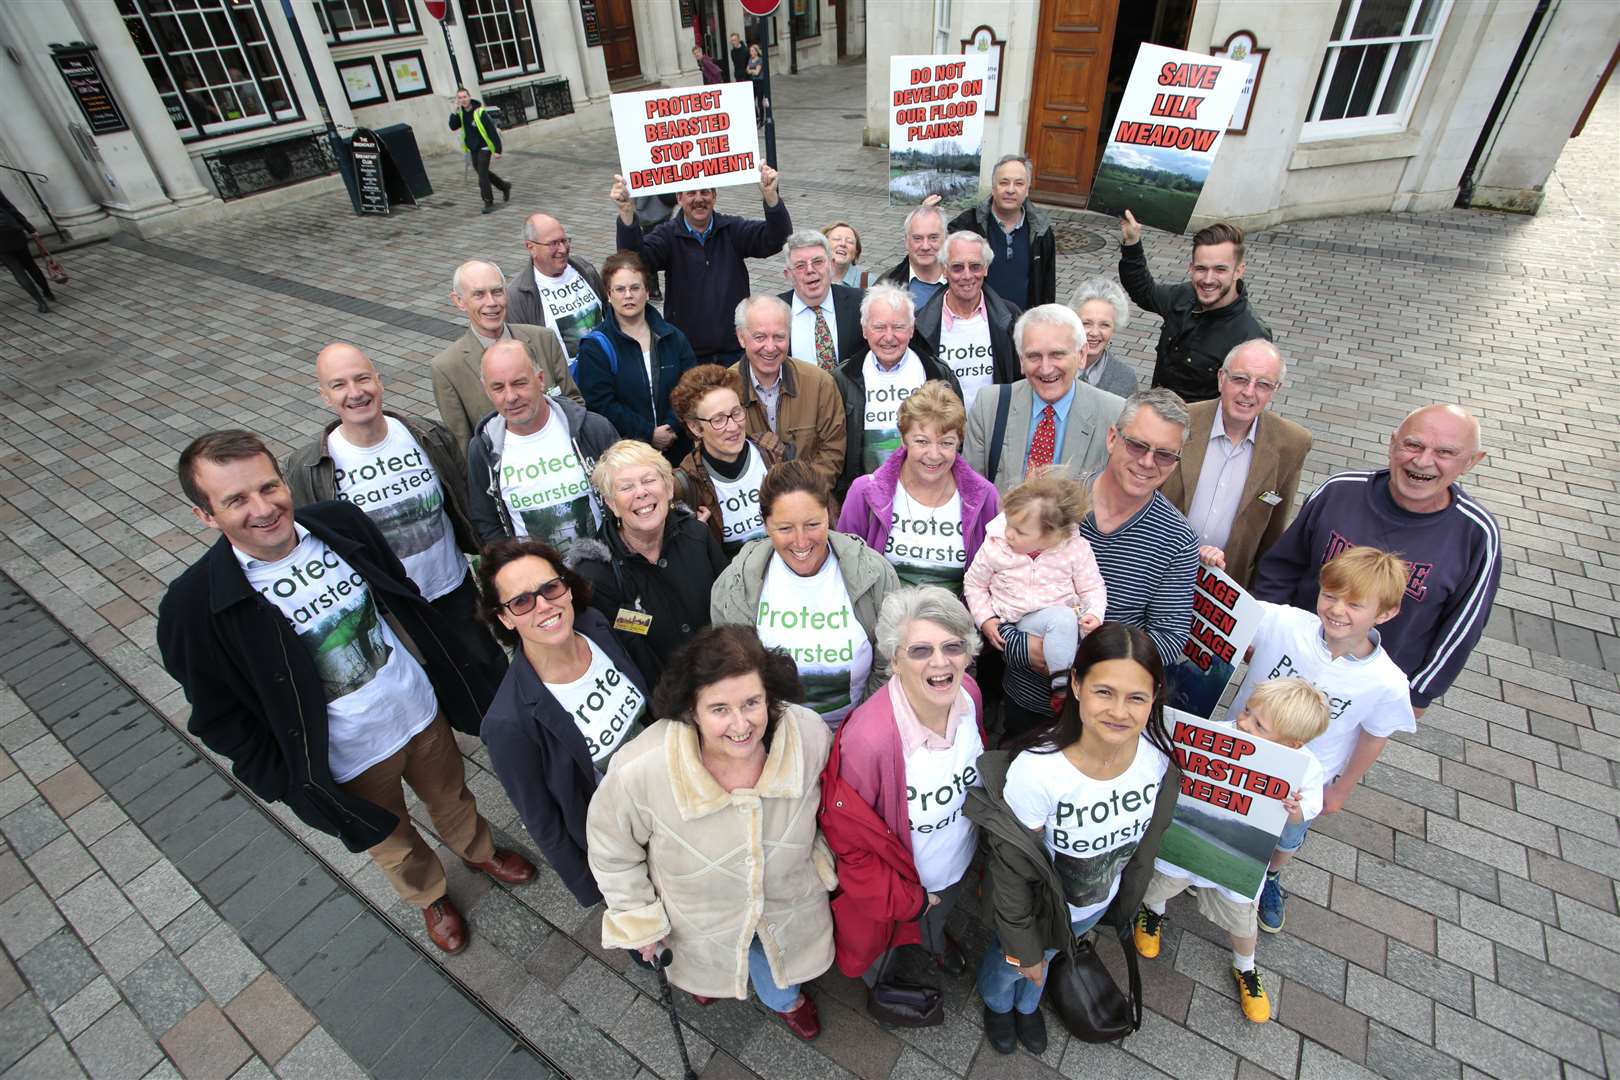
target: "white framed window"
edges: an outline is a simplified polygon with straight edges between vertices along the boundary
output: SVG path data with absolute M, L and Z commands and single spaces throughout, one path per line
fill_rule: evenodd
M 293 95 L 280 54 L 269 34 L 257 0 L 117 0 L 117 8 L 178 132 L 189 140 L 302 119 L 302 114 Z
M 464 23 L 481 81 L 488 82 L 500 78 L 543 71 L 543 63 L 528 0 L 461 0 Z
M 1404 131 L 1434 53 L 1434 47 L 1452 5 L 1452 0 L 1341 0 L 1302 134 L 1303 141 Z
M 412 0 L 316 0 L 315 9 L 324 34 L 329 42 L 338 43 L 419 33 L 419 29 L 415 18 Z

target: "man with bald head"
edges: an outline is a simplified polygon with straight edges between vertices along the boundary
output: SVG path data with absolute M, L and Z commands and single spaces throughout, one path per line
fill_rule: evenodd
M 423 597 L 467 634 L 469 646 L 487 654 L 487 661 L 505 660 L 478 614 L 478 592 L 463 554 L 476 554 L 480 547 L 468 515 L 465 448 L 438 422 L 385 409 L 383 378 L 365 353 L 354 345 L 339 342 L 328 345 L 317 356 L 315 370 L 319 393 L 336 417 L 312 442 L 290 454 L 284 470 L 295 508 L 337 498 L 355 504 L 371 518 Z
M 542 326 L 516 323 L 508 319 L 506 282 L 498 265 L 480 259 L 462 263 L 453 274 L 451 301 L 467 320 L 468 331 L 433 359 L 431 371 L 435 399 L 443 422 L 458 442 L 465 446 L 476 423 L 494 407 L 482 387 L 480 364 L 484 350 L 498 341 L 514 340 L 524 345 L 545 374 L 550 393 L 565 395 L 583 406 L 583 397 L 568 372 L 567 359 L 557 334 Z
M 496 410 L 481 419 L 468 446 L 468 475 L 471 521 L 482 543 L 505 537 L 534 537 L 565 551 L 577 539 L 593 536 L 603 517 L 589 480 L 598 458 L 619 438 L 610 422 L 569 398 L 548 396 L 546 374 L 520 342 L 508 340 L 493 343 L 483 354 L 480 366 L 482 386 Z
M 604 285 L 596 268 L 589 260 L 573 253 L 570 235 L 559 220 L 549 214 L 535 213 L 525 222 L 525 244 L 530 261 L 507 283 L 507 317 L 510 322 L 548 327 L 558 335 L 569 358 L 577 357 L 580 340 L 603 320 L 607 300 Z
M 1409 413 L 1390 440 L 1387 469 L 1338 473 L 1322 483 L 1303 505 L 1298 516 L 1259 564 L 1251 590 L 1259 599 L 1315 610 L 1320 566 L 1350 546 L 1368 545 L 1398 554 L 1408 562 L 1409 578 L 1399 615 L 1379 627 L 1380 643 L 1409 679 L 1412 705 L 1418 714 L 1450 687 L 1485 627 L 1501 574 L 1501 545 L 1497 524 L 1487 510 L 1467 494 L 1458 481 L 1484 458 L 1478 422 L 1463 407 L 1432 404 Z

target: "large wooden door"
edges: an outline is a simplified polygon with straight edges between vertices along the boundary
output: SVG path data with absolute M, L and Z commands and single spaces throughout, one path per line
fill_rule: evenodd
M 1091 189 L 1119 0 L 1042 0 L 1041 25 L 1025 146 L 1034 164 L 1033 191 L 1056 202 L 1081 202 Z
M 600 31 L 609 80 L 617 80 L 635 77 L 641 75 L 632 8 L 632 0 L 599 0 Z

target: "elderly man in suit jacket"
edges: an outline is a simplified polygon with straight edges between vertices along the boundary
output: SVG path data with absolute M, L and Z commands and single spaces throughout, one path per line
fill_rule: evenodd
M 790 305 L 790 355 L 813 362 L 829 373 L 836 371 L 842 362 L 867 348 L 861 325 L 862 291 L 833 282 L 831 247 L 825 236 L 816 230 L 801 230 L 790 235 L 786 242 L 787 265 L 784 273 L 792 288 L 779 294 L 779 298 Z
M 549 394 L 566 396 L 583 406 L 583 398 L 569 372 L 567 359 L 557 335 L 548 327 L 507 322 L 506 280 L 498 266 L 488 261 L 471 260 L 458 267 L 453 277 L 451 300 L 468 317 L 468 331 L 432 360 L 431 374 L 435 398 L 443 422 L 461 446 L 466 447 L 479 420 L 496 409 L 483 388 L 480 363 L 485 349 L 501 340 L 514 339 L 523 343 L 544 374 Z
M 1267 410 L 1283 380 L 1287 366 L 1279 349 L 1266 339 L 1253 339 L 1231 348 L 1218 372 L 1219 398 L 1189 406 L 1190 424 L 1180 466 L 1165 483 L 1161 491 L 1183 513 L 1200 537 L 1202 561 L 1221 568 L 1247 589 L 1260 558 L 1281 536 L 1293 505 L 1304 460 L 1313 444 L 1308 430 Z
M 992 386 L 977 395 L 970 410 L 963 455 L 969 465 L 993 482 L 1003 496 L 1038 468 L 1077 478 L 1098 468 L 1108 459 L 1107 433 L 1125 405 L 1122 398 L 1096 388 L 1077 378 L 1082 358 L 1084 331 L 1077 314 L 1063 305 L 1046 304 L 1025 312 L 1014 326 L 1012 336 L 1024 377 L 1015 383 Z

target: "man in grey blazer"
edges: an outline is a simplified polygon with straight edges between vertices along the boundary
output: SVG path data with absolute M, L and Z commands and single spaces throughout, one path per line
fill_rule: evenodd
M 1107 432 L 1125 404 L 1122 398 L 1098 389 L 1077 378 L 1082 357 L 1084 330 L 1077 315 L 1064 305 L 1045 304 L 1025 312 L 1014 325 L 1012 336 L 1023 378 L 1014 383 L 990 387 L 976 396 L 969 414 L 963 455 L 969 465 L 992 481 L 1003 495 L 1024 480 L 1031 464 L 1042 464 L 1049 455 L 1051 473 L 1077 478 L 1100 467 L 1107 460 Z
M 462 447 L 466 446 L 479 420 L 495 410 L 482 385 L 480 364 L 484 350 L 498 341 L 512 338 L 523 343 L 545 376 L 545 383 L 552 395 L 561 394 L 583 405 L 583 397 L 569 373 L 567 358 L 557 336 L 549 327 L 507 323 L 506 281 L 497 265 L 479 259 L 460 264 L 453 276 L 451 300 L 468 319 L 468 331 L 432 360 L 431 372 L 433 390 L 442 421 Z

